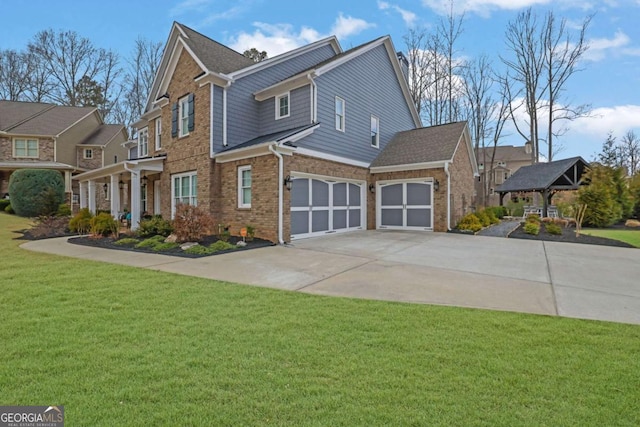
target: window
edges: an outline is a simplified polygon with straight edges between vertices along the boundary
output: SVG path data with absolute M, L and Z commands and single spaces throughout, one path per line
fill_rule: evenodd
M 140 158 L 149 156 L 148 155 L 148 127 L 147 129 L 146 127 L 138 131 L 138 157 Z
M 111 189 L 111 187 L 109 183 L 105 183 L 104 185 L 103 183 L 103 188 L 105 198 L 105 201 L 110 201 Z M 106 190 L 104 190 L 105 189 L 106 187 Z
M 335 101 L 335 129 L 344 132 L 345 130 L 345 103 L 344 99 L 336 96 Z
M 172 105 L 171 116 L 171 137 L 183 137 L 189 135 L 190 132 L 194 130 L 195 118 L 195 98 L 194 94 L 190 94 L 182 98 Z
M 506 162 L 502 161 L 498 161 L 497 165 L 500 167 L 506 167 Z
M 155 122 L 155 149 L 158 150 L 162 148 L 161 138 L 162 134 L 162 125 L 161 118 L 157 118 Z
M 147 185 L 141 185 L 140 190 L 140 205 L 141 213 L 144 213 L 143 214 L 147 212 Z
M 379 146 L 379 119 L 376 117 L 372 115 L 371 118 L 371 145 L 374 147 L 378 148 Z
M 484 170 L 484 164 L 482 163 L 481 162 L 478 166 L 478 168 L 480 171 Z
M 189 97 L 184 97 L 179 102 L 179 137 L 185 136 L 189 134 Z
M 85 148 L 83 154 L 83 158 L 86 159 L 93 159 L 93 150 L 89 148 Z
M 290 98 L 288 93 L 285 94 L 280 96 L 275 97 L 276 120 L 290 116 L 289 104 Z
M 21 157 L 38 158 L 38 139 L 14 139 L 13 144 L 13 157 Z
M 252 182 L 251 171 L 251 166 L 244 166 L 238 168 L 238 208 L 251 208 L 251 186 Z
M 176 206 L 181 203 L 184 203 L 197 206 L 197 176 L 196 172 L 189 172 L 181 174 L 172 175 L 172 218 L 174 215 Z

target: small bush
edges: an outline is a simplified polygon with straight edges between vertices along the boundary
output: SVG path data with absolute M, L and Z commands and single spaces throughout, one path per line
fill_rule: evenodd
M 114 218 L 108 213 L 102 212 L 90 219 L 90 226 L 91 234 L 97 236 L 101 236 L 118 235 L 118 224 Z
M 43 215 L 50 215 L 55 214 L 60 204 L 64 202 L 65 195 L 64 190 L 65 187 L 62 175 L 59 171 L 43 169 L 21 169 L 13 172 L 10 177 L 9 184 L 9 192 L 11 195 L 10 203 L 14 210 L 19 216 L 28 217 L 35 217 Z
M 8 205 L 9 207 L 10 205 L 10 200 L 8 199 L 0 199 L 0 210 L 4 211 Z
M 166 251 L 173 249 L 179 246 L 179 244 L 178 243 L 170 242 L 162 242 L 162 243 L 155 244 L 157 245 L 151 247 L 152 250 L 157 252 Z
M 482 225 L 480 221 L 474 213 L 470 213 L 461 218 L 456 228 L 463 231 L 469 231 L 476 232 L 482 229 Z
M 491 223 L 491 219 L 490 218 L 485 211 L 480 211 L 475 213 L 475 215 L 478 219 L 479 220 L 482 227 L 487 227 L 492 224 Z
M 552 235 L 561 235 L 562 233 L 562 228 L 558 225 L 554 223 L 546 223 L 545 228 L 546 232 Z
M 42 216 L 37 219 L 36 223 L 32 228 L 28 230 L 29 235 L 36 239 L 61 236 L 67 235 L 69 231 L 69 222 L 67 218 L 52 216 Z
M 487 211 L 491 211 L 498 219 L 503 219 L 503 217 L 507 215 L 507 210 L 505 206 L 493 206 L 486 208 Z
M 247 233 L 246 239 L 247 241 L 251 241 L 254 239 L 256 231 L 255 227 L 254 227 L 250 225 L 245 226 Z
M 524 226 L 524 232 L 528 234 L 534 235 L 538 235 L 540 230 L 540 226 L 537 222 L 531 221 L 527 221 Z
M 222 240 L 219 240 L 209 245 L 209 248 L 217 252 L 217 251 L 221 251 L 234 249 L 237 248 L 233 245 L 227 242 Z
M 212 254 L 216 251 L 206 246 L 198 245 L 196 245 L 184 250 L 185 253 L 196 255 L 208 255 Z
M 544 217 L 540 219 L 541 222 L 547 224 L 553 222 L 553 218 L 549 217 Z
M 118 240 L 114 242 L 114 244 L 122 246 L 131 246 L 135 245 L 139 243 L 139 240 L 135 238 L 127 237 L 128 238 L 123 238 Z
M 63 203 L 58 206 L 58 208 L 56 214 L 56 216 L 61 217 L 69 217 L 73 214 L 72 213 L 71 209 L 68 204 L 64 203 Z
M 210 235 L 214 222 L 212 216 L 204 208 L 185 204 L 178 204 L 173 223 L 173 232 L 176 236 L 178 242 L 197 241 L 202 240 L 205 236 Z
M 488 208 L 484 210 L 484 212 L 487 216 L 489 219 L 490 224 L 496 224 L 500 222 L 493 209 Z
M 528 214 L 526 218 L 526 222 L 532 222 L 538 224 L 541 222 L 541 219 L 539 215 L 537 214 Z
M 83 208 L 70 220 L 69 224 L 69 228 L 71 232 L 76 232 L 80 234 L 86 234 L 90 230 L 91 224 L 91 220 L 93 217 L 93 215 L 88 208 Z
M 163 219 L 161 216 L 157 215 L 145 220 L 144 220 L 139 223 L 139 227 L 136 231 L 136 234 L 140 237 L 144 238 L 153 236 L 158 235 L 166 237 L 170 235 L 173 231 L 173 227 L 171 221 Z
M 9 214 L 15 214 L 15 211 L 14 211 L 12 206 L 9 203 L 9 205 L 5 207 L 4 211 Z
M 136 248 L 152 248 L 160 244 L 164 243 L 164 239 L 166 239 L 162 236 L 153 236 L 142 241 L 135 245 Z

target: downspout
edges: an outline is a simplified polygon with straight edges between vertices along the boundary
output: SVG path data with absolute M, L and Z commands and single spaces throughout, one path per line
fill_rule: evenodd
M 210 125 L 209 129 L 210 135 L 210 158 L 213 158 L 214 154 L 214 136 L 213 132 L 214 128 L 214 86 L 213 82 L 210 82 Z
M 451 217 L 451 202 L 450 204 L 451 199 L 450 195 L 451 189 L 451 178 L 449 170 L 449 162 L 445 162 L 445 165 L 444 170 L 447 177 L 447 231 L 451 231 L 451 225 L 450 221 Z
M 279 244 L 283 245 L 285 243 L 283 237 L 283 179 L 284 169 L 283 158 L 281 154 L 277 152 L 275 148 L 278 145 L 275 143 L 269 146 L 269 150 L 278 158 L 279 165 L 278 172 L 278 240 Z
M 307 73 L 307 77 L 310 82 L 311 86 L 311 103 L 310 107 L 311 113 L 311 123 L 315 123 L 317 120 L 317 86 L 312 76 L 312 73 Z
M 222 125 L 223 139 L 222 143 L 225 148 L 228 145 L 227 140 L 227 91 L 231 84 L 231 80 L 230 82 L 229 80 L 223 88 L 223 115 L 222 119 L 223 121 Z

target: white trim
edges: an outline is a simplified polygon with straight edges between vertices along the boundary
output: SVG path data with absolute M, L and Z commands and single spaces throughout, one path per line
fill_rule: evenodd
M 222 113 L 223 115 L 222 120 L 223 146 L 227 146 L 228 145 L 227 138 L 227 95 L 228 87 L 230 86 L 230 82 L 225 86 L 223 88 L 223 109 Z
M 214 157 L 217 163 L 225 163 L 270 154 L 271 150 L 268 148 L 277 143 L 274 141 L 269 141 L 260 144 L 235 150 L 215 154 Z M 280 154 L 288 155 L 292 155 L 295 149 L 292 147 L 278 145 L 277 149 Z
M 206 73 L 208 70 L 201 61 L 188 46 L 181 37 L 178 37 L 174 45 L 164 72 L 157 89 L 153 94 L 153 99 L 157 99 L 167 91 L 169 83 L 176 69 L 183 49 L 187 51 L 202 71 Z
M 162 117 L 160 116 L 155 119 L 154 126 L 155 151 L 156 150 L 161 150 L 162 148 Z
M 326 153 L 302 147 L 299 147 L 294 150 L 298 154 L 316 158 L 325 159 L 323 160 L 333 161 L 344 164 L 365 168 L 369 168 L 370 163 L 356 160 L 336 155 Z
M 429 169 L 444 168 L 445 166 L 450 160 L 444 161 L 426 162 L 420 163 L 406 164 L 385 166 L 371 167 L 369 171 L 373 174 L 389 172 L 397 172 L 417 170 L 425 169 Z
M 148 127 L 146 126 L 138 130 L 138 136 L 137 153 L 139 158 L 146 157 L 149 155 L 149 151 L 148 147 L 149 143 L 148 138 Z M 141 141 L 143 137 L 144 138 L 146 142 L 145 142 L 144 146 L 146 146 L 146 153 L 143 154 L 143 145 Z
M 277 96 L 275 96 L 275 120 L 279 120 L 285 118 L 290 117 L 291 111 L 291 99 L 290 92 L 288 91 L 286 92 L 281 94 Z M 280 110 L 280 100 L 286 98 L 287 100 L 287 111 L 285 115 L 281 115 Z
M 83 159 L 88 160 L 92 159 L 94 158 L 93 153 L 93 149 L 91 148 L 84 148 L 83 151 Z M 90 151 L 91 155 L 89 156 L 87 156 L 87 152 L 88 154 Z
M 213 82 L 209 82 L 210 96 L 210 104 L 209 108 L 210 112 L 210 124 L 209 128 L 210 140 L 209 142 L 210 146 L 210 158 L 213 158 L 214 152 L 214 131 L 213 133 L 214 126 L 214 90 L 215 86 Z
M 335 177 L 326 175 L 316 174 L 304 172 L 295 171 L 291 171 L 289 175 L 293 178 L 299 178 L 316 179 L 326 181 L 342 182 L 365 185 L 367 181 L 362 180 L 339 177 Z
M 160 215 L 161 209 L 161 183 L 160 179 L 155 179 L 157 180 L 153 181 L 154 185 L 153 199 L 154 207 L 154 215 Z
M 39 154 L 40 150 L 39 143 L 39 138 L 19 137 L 12 137 L 12 158 L 20 158 L 39 159 Z M 24 149 L 25 151 L 25 155 L 16 155 L 16 141 L 18 140 L 24 141 L 25 145 Z M 29 150 L 29 141 L 36 141 L 36 156 L 28 156 Z
M 432 176 L 425 178 L 398 179 L 388 180 L 384 180 L 376 182 L 376 229 L 401 230 L 434 231 L 434 201 L 435 195 L 434 184 L 435 180 Z M 407 226 L 407 212 L 410 208 L 407 207 L 407 183 L 423 183 L 430 186 L 430 205 L 415 205 L 411 208 L 417 209 L 430 209 L 430 221 L 431 227 L 425 227 Z M 388 207 L 391 209 L 402 209 L 403 213 L 403 226 L 398 226 L 382 225 L 382 186 L 402 184 L 403 200 L 402 205 L 394 205 Z
M 380 147 L 380 131 L 381 123 L 380 118 L 372 114 L 371 117 L 371 126 L 369 127 L 373 128 L 373 123 L 375 119 L 376 127 L 376 136 L 375 134 L 376 139 L 376 143 L 371 142 L 371 147 L 373 147 L 379 149 Z
M 251 181 L 252 179 L 252 169 L 251 165 L 242 165 L 237 168 L 237 207 L 239 208 L 246 209 L 251 208 L 251 195 L 249 202 L 245 204 L 243 190 L 245 189 L 244 184 L 243 178 L 243 173 L 247 171 L 251 172 L 250 177 Z M 248 188 L 252 192 L 252 182 L 251 182 Z
M 335 129 L 339 131 L 344 133 L 346 130 L 346 100 L 341 97 L 336 95 L 334 101 L 334 115 Z M 342 120 L 342 128 L 337 127 L 337 120 L 338 114 L 337 107 L 339 99 L 341 101 L 342 105 L 342 116 L 341 114 Z
M 188 110 L 189 108 L 189 94 L 178 99 L 177 104 L 178 102 L 178 138 L 185 137 L 189 135 L 189 130 L 188 126 L 189 114 Z M 186 121 L 187 119 L 186 133 L 182 133 L 185 131 L 183 121 L 186 117 Z M 183 117 L 183 111 L 186 111 L 186 115 L 187 116 Z
M 192 182 L 193 181 L 191 177 L 196 176 L 196 181 L 195 196 L 189 196 L 189 198 L 193 197 L 195 199 L 195 203 L 191 203 L 191 200 L 189 200 L 189 204 L 197 207 L 198 200 L 197 195 L 198 175 L 196 170 L 195 170 L 185 172 L 173 174 L 170 175 L 171 183 L 171 218 L 173 219 L 175 215 L 176 206 L 175 199 L 175 178 L 179 178 L 190 177 L 189 182 L 190 193 L 193 193 Z M 183 197 L 181 193 L 181 198 Z
M 280 94 L 286 91 L 290 92 L 291 91 L 308 85 L 310 80 L 313 81 L 312 73 L 305 74 L 299 74 L 253 93 L 254 97 L 256 101 L 263 101 Z

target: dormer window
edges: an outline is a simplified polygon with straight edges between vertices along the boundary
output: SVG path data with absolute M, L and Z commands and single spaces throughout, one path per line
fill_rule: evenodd
M 138 132 L 138 157 L 140 158 L 149 156 L 148 155 L 148 128 L 145 127 Z
M 290 95 L 287 91 L 287 93 L 276 97 L 275 100 L 276 120 L 284 118 L 289 117 L 290 113 Z
M 85 148 L 83 151 L 83 158 L 86 159 L 93 159 L 93 149 L 89 148 Z

